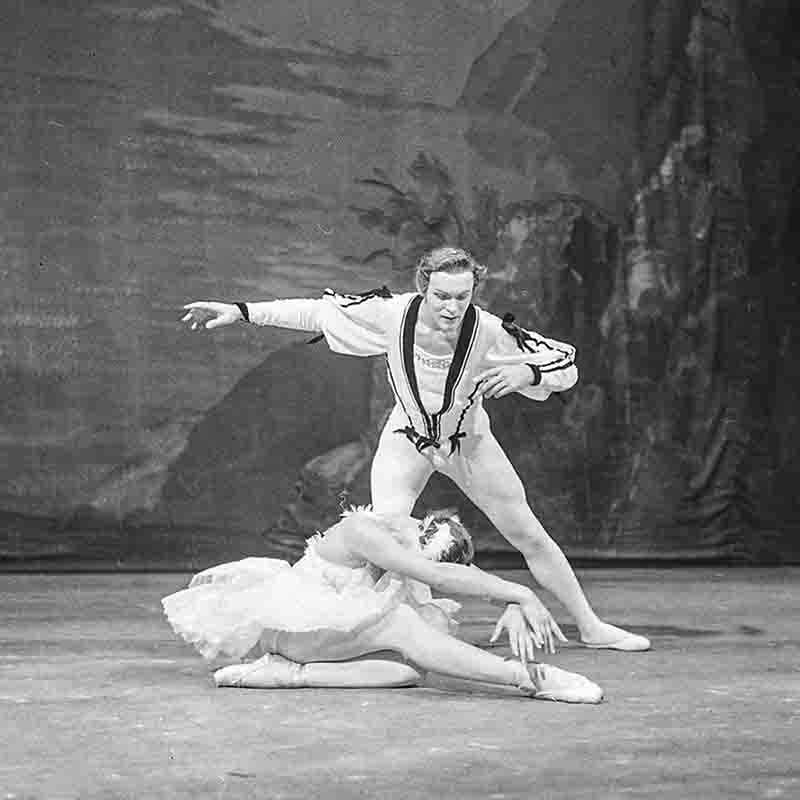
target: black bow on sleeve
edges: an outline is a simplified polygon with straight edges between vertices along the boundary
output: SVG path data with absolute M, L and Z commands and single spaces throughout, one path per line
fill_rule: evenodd
M 533 337 L 515 322 L 515 317 L 512 313 L 508 312 L 502 317 L 502 326 L 505 331 L 515 339 L 516 343 L 520 350 L 526 351 L 531 353 L 535 352 L 534 348 L 530 346 L 529 342 L 533 341 Z

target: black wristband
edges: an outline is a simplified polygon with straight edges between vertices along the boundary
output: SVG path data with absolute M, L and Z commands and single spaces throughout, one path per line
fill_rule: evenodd
M 244 320 L 249 323 L 250 321 L 249 310 L 248 312 L 247 304 L 243 302 L 236 302 L 235 304 L 240 311 Z
M 540 384 L 542 379 L 541 371 L 538 366 L 534 364 L 528 363 L 527 365 L 531 370 L 533 374 L 533 378 L 532 385 L 536 386 Z

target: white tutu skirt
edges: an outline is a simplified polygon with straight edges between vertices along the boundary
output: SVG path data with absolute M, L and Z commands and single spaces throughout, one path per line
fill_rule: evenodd
M 401 604 L 407 604 L 424 615 L 432 609 L 452 627 L 457 624 L 453 618 L 461 604 L 447 599 L 434 599 L 426 585 L 413 580 L 381 572 L 371 565 L 353 568 L 331 563 L 317 554 L 314 537 L 308 541 L 305 555 L 294 565 L 279 559 L 253 557 L 212 567 L 195 575 L 187 588 L 161 599 L 165 614 L 174 631 L 209 660 L 221 655 L 242 659 L 262 642 L 262 638 L 283 631 L 299 632 L 334 631 L 353 636 L 378 623 Z

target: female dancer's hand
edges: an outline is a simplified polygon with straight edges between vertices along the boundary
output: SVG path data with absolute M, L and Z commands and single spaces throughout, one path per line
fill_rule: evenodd
M 191 323 L 191 329 L 196 330 L 201 327 L 211 329 L 234 323 L 242 319 L 242 314 L 238 307 L 234 304 L 215 302 L 193 302 L 182 307 L 189 312 L 182 318 L 183 322 Z
M 527 664 L 528 660 L 535 661 L 534 641 L 526 619 L 519 605 L 515 604 L 509 604 L 499 619 L 490 640 L 493 644 L 498 639 L 504 629 L 508 631 L 509 643 L 513 654 L 518 657 L 523 664 Z
M 520 606 L 521 610 L 530 626 L 534 642 L 539 648 L 548 653 L 555 653 L 555 638 L 564 643 L 568 641 L 551 614 L 534 594 Z

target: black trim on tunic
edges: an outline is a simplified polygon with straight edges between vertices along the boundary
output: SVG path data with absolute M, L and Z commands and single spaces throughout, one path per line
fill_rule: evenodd
M 543 338 L 538 338 L 515 322 L 515 317 L 511 312 L 504 314 L 502 321 L 502 327 L 515 341 L 520 350 L 535 353 L 536 351 L 528 342 L 533 342 L 537 348 L 545 348 L 561 355 L 553 361 L 538 365 L 528 364 L 534 373 L 535 385 L 541 382 L 541 374 L 565 369 L 574 364 L 574 358 L 569 351 L 555 346 Z
M 324 294 L 330 296 L 337 297 L 348 301 L 341 304 L 342 308 L 347 308 L 351 306 L 360 304 L 375 297 L 379 297 L 385 299 L 389 299 L 393 296 L 391 291 L 384 285 L 379 288 L 355 294 L 349 294 L 341 293 L 330 290 L 326 290 Z
M 414 362 L 414 348 L 416 324 L 423 299 L 422 295 L 416 295 L 407 306 L 401 326 L 401 357 L 405 377 L 415 403 L 421 414 L 427 431 L 424 436 L 413 429 L 411 425 L 395 432 L 403 433 L 412 441 L 420 452 L 427 447 L 440 447 L 441 417 L 451 409 L 455 398 L 455 390 L 464 374 L 469 355 L 476 339 L 478 315 L 474 305 L 469 305 L 464 317 L 452 361 L 449 368 L 444 387 L 442 405 L 439 411 L 431 414 L 425 408 L 420 395 Z M 464 435 L 458 430 L 451 438 L 451 453 L 458 449 L 459 441 Z
M 322 295 L 349 301 L 340 303 L 342 308 L 348 308 L 354 305 L 358 305 L 375 297 L 379 297 L 385 299 L 389 299 L 393 296 L 390 290 L 384 284 L 382 287 L 356 294 L 345 294 L 326 289 Z M 308 344 L 314 344 L 325 339 L 324 333 L 320 333 L 305 343 Z

